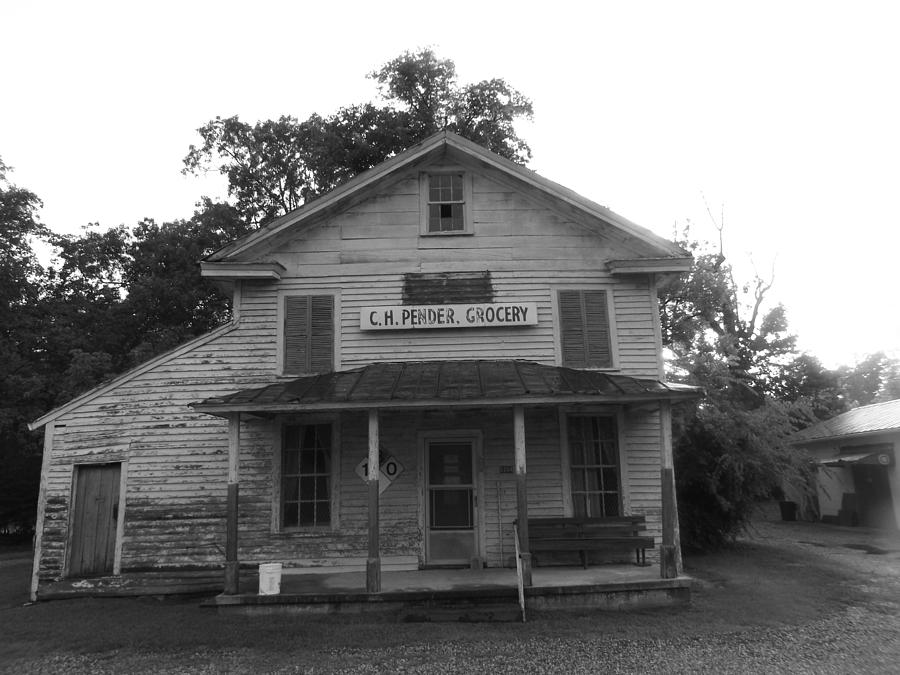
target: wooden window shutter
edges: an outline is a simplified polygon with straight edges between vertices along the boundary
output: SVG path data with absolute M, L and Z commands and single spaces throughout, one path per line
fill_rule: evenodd
M 327 372 L 333 370 L 334 316 L 334 298 L 330 295 L 317 295 L 313 296 L 289 296 L 285 298 L 284 341 L 284 357 L 283 370 L 285 374 Z
M 611 344 L 606 291 L 599 290 L 589 291 L 559 291 L 559 308 L 562 361 L 563 365 L 575 367 L 612 367 Z

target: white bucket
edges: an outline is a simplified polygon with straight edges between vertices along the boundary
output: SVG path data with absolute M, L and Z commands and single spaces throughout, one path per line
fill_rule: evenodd
M 259 565 L 259 595 L 276 595 L 280 594 L 281 579 L 282 571 L 282 563 L 265 563 Z

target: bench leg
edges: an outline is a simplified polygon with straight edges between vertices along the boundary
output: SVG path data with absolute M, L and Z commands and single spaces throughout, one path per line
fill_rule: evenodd
M 585 569 L 587 569 L 587 556 L 586 551 L 580 551 L 581 556 L 584 570 Z

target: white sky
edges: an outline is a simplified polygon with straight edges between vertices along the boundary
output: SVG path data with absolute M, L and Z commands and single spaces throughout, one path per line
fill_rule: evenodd
M 216 116 L 238 115 L 245 121 L 330 112 L 375 97 L 375 86 L 364 75 L 408 49 L 430 46 L 456 63 L 460 84 L 500 76 L 535 101 L 535 122 L 519 129 L 535 153 L 530 167 L 666 237 L 690 218 L 697 236 L 714 237 L 704 199 L 717 216 L 724 207 L 727 253 L 744 276 L 776 266 L 772 299 L 783 302 L 801 346 L 834 367 L 880 349 L 900 357 L 900 315 L 893 298 L 898 268 L 898 187 L 900 183 L 900 6 L 893 2 L 605 2 L 321 2 L 52 2 L 0 1 L 0 40 L 4 54 L 0 112 L 0 157 L 15 169 L 12 181 L 37 193 L 43 200 L 42 220 L 56 231 L 74 232 L 89 222 L 106 227 L 150 217 L 160 221 L 189 217 L 200 195 L 224 196 L 224 183 L 181 175 L 182 159 L 199 137 L 195 129 Z

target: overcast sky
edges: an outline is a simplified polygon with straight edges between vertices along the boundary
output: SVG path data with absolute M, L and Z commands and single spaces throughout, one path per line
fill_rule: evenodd
M 785 304 L 800 345 L 833 367 L 881 349 L 900 357 L 900 315 L 895 300 L 900 262 L 898 208 L 900 165 L 900 6 L 893 2 L 565 2 L 263 2 L 4 2 L 0 13 L 0 39 L 4 56 L 0 118 L 0 157 L 16 169 L 10 178 L 43 199 L 42 221 L 58 232 L 74 232 L 90 222 L 107 227 L 151 217 L 161 221 L 190 216 L 200 195 L 225 196 L 222 182 L 181 175 L 182 161 L 200 126 L 214 117 L 236 115 L 249 122 L 289 114 L 301 118 L 373 98 L 377 92 L 366 74 L 406 50 L 429 46 L 456 63 L 460 84 L 500 76 L 534 100 L 535 120 L 519 130 L 533 149 L 532 169 L 667 237 L 690 220 L 696 237 L 714 237 L 707 205 L 718 219 L 724 211 L 726 251 L 743 276 L 775 274 L 772 298 Z

